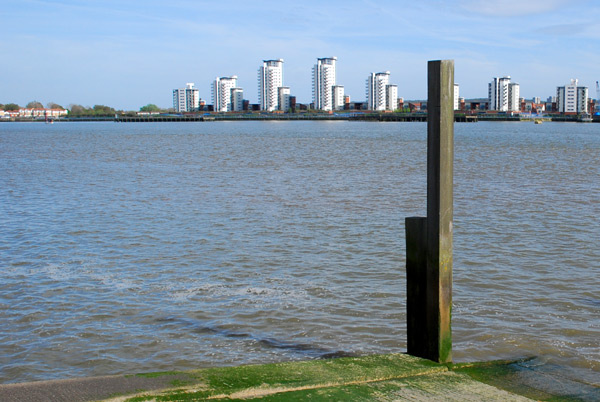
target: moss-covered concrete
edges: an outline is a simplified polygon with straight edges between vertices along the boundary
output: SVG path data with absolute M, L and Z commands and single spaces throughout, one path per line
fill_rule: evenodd
M 0 401 L 89 401 L 93 400 L 118 401 L 176 401 L 235 400 L 294 401 L 316 400 L 389 401 L 407 400 L 414 401 L 523 401 L 532 399 L 545 401 L 600 400 L 600 388 L 564 379 L 547 369 L 530 369 L 527 361 L 460 364 L 448 366 L 403 354 L 369 356 L 220 368 L 212 368 L 181 372 L 163 372 L 18 384 L 0 385 Z
M 290 401 L 317 400 L 325 401 L 336 400 L 370 401 L 409 400 L 496 400 L 500 401 L 513 400 L 518 401 L 527 399 L 472 379 L 468 375 L 451 371 L 447 366 L 403 354 L 392 354 L 360 357 L 235 367 L 205 369 L 186 373 L 196 380 L 186 386 L 155 392 L 148 392 L 125 398 L 115 399 L 122 401 L 150 401 L 239 400 Z
M 465 374 L 478 381 L 540 401 L 600 401 L 600 387 L 566 376 L 563 367 L 550 364 L 544 364 L 537 359 L 531 358 L 517 361 L 502 361 L 458 364 L 451 367 L 454 372 Z

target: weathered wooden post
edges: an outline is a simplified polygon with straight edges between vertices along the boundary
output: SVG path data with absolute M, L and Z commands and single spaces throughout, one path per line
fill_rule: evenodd
M 408 353 L 442 363 L 452 362 L 451 310 L 452 294 L 452 236 L 453 214 L 453 130 L 454 120 L 453 101 L 454 79 L 454 60 L 443 60 L 428 62 L 428 142 L 427 165 L 427 218 L 417 217 L 406 217 L 407 274 L 407 321 Z

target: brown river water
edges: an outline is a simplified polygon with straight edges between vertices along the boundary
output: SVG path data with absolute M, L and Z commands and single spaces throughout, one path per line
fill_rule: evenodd
M 117 124 L 113 123 L 0 123 L 0 383 L 137 372 L 158 371 L 406 351 L 406 303 L 404 217 L 426 215 L 426 123 L 316 122 L 247 122 Z M 600 124 L 488 122 L 455 124 L 453 353 L 455 362 L 535 357 L 540 364 L 557 365 L 572 378 L 600 385 Z

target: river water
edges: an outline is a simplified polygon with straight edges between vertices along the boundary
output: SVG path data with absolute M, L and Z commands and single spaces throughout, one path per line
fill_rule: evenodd
M 406 352 L 404 217 L 426 215 L 426 123 L 290 122 L 120 123 L 0 123 L 0 383 L 306 359 L 333 355 Z M 570 377 L 600 384 L 600 125 L 564 123 L 493 123 L 455 124 L 455 171 L 453 353 L 456 362 L 537 356 L 539 361 L 561 366 Z

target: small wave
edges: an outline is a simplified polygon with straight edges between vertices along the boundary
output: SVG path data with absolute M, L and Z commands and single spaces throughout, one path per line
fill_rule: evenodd
M 214 335 L 229 338 L 237 338 L 249 340 L 266 348 L 273 349 L 279 349 L 296 352 L 311 357 L 322 359 L 344 357 L 354 357 L 358 356 L 357 354 L 340 350 L 334 350 L 328 349 L 315 345 L 304 343 L 298 343 L 279 340 L 271 337 L 266 337 L 254 335 L 250 333 L 238 332 L 223 328 L 218 325 L 213 325 L 193 320 L 177 317 L 165 317 L 154 320 L 158 323 L 167 323 L 186 328 L 195 333 Z

